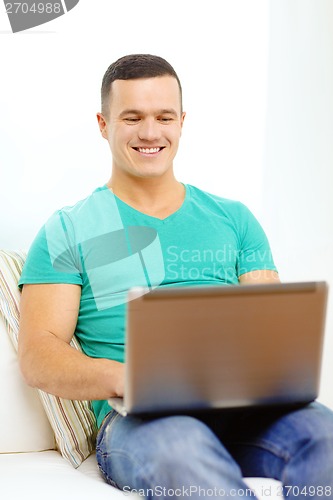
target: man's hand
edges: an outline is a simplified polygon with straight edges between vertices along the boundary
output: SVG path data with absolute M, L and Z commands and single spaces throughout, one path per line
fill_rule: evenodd
M 81 294 L 81 287 L 77 285 L 59 284 L 43 284 L 41 285 L 24 285 L 21 299 L 20 316 L 19 346 L 18 350 L 20 367 L 26 381 L 30 385 L 64 398 L 85 400 L 104 399 L 115 396 L 123 396 L 124 384 L 124 364 L 115 361 L 89 357 L 69 345 L 74 333 L 77 321 Z

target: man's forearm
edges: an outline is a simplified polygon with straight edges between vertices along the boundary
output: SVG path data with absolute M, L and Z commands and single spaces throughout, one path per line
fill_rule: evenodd
M 19 345 L 19 360 L 22 373 L 28 385 L 39 388 L 49 393 L 68 399 L 90 400 L 95 399 L 106 399 L 110 397 L 123 395 L 123 380 L 124 364 L 106 359 L 92 358 L 77 350 L 65 342 L 48 332 L 43 333 L 38 338 L 38 345 L 29 345 L 29 349 Z

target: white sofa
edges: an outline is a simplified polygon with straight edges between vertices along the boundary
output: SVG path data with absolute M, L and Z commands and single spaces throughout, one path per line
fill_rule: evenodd
M 6 323 L 1 313 L 9 312 L 2 293 L 0 304 L 0 394 L 1 402 L 0 425 L 0 498 L 4 499 L 45 500 L 50 500 L 62 498 L 69 500 L 98 498 L 98 500 L 117 498 L 123 498 L 126 494 L 105 483 L 99 472 L 93 452 L 75 469 L 68 460 L 64 458 L 56 448 L 54 433 L 45 412 L 38 392 L 26 385 L 21 376 L 18 365 L 15 347 L 9 335 L 8 318 Z M 250 478 L 245 480 L 250 487 L 254 489 L 259 499 L 280 499 L 278 481 L 267 479 Z

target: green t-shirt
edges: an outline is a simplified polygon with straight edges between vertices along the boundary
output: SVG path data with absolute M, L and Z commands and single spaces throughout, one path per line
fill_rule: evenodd
M 98 188 L 89 196 L 72 207 L 66 207 L 54 213 L 39 232 L 29 251 L 19 284 L 54 283 L 77 284 L 81 286 L 81 297 L 78 320 L 75 333 L 84 352 L 91 357 L 111 359 L 124 362 L 124 339 L 127 292 L 130 287 L 143 286 L 152 289 L 158 286 L 211 285 L 238 284 L 238 277 L 247 272 L 265 269 L 276 270 L 265 233 L 254 216 L 243 204 L 210 194 L 190 185 L 185 185 L 186 195 L 182 206 L 174 213 L 163 220 L 143 214 L 122 201 L 105 186 Z M 107 401 L 93 401 L 93 408 L 99 425 L 110 408 Z

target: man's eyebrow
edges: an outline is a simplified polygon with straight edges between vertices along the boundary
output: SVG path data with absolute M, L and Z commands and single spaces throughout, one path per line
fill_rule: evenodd
M 138 109 L 130 108 L 122 111 L 119 116 L 121 118 L 128 115 L 140 115 L 144 114 L 143 112 Z M 168 108 L 164 109 L 158 110 L 156 114 L 158 115 L 162 115 L 169 114 L 177 117 L 178 115 L 177 111 L 175 109 L 171 108 Z
M 170 109 L 165 109 L 159 110 L 161 111 L 157 114 L 170 114 L 175 116 L 179 116 L 178 115 L 177 111 L 172 108 L 168 108 Z
M 127 115 L 137 115 L 141 114 L 140 110 L 134 109 L 125 109 L 120 113 L 119 117 L 123 117 Z

